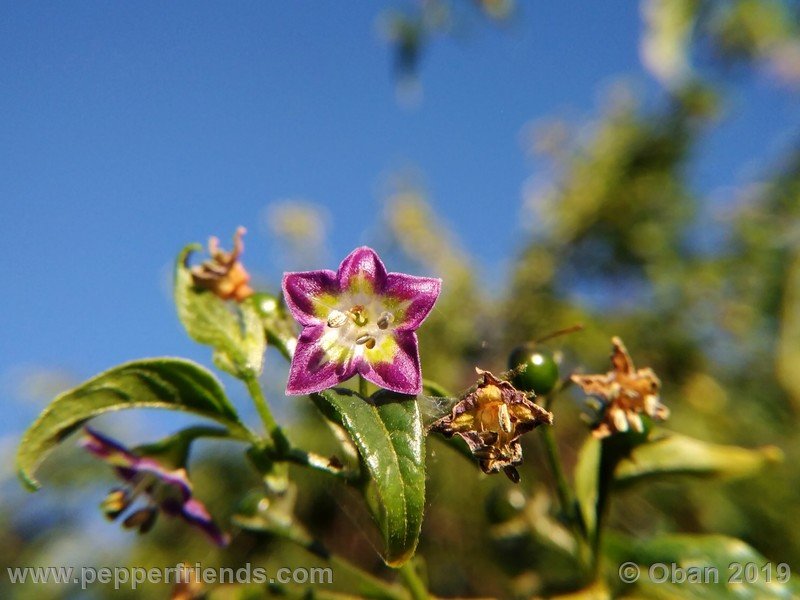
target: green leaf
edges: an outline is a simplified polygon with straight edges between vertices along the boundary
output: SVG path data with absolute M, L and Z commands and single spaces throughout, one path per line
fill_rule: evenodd
M 771 446 L 755 449 L 709 443 L 662 429 L 648 427 L 644 434 L 633 432 L 618 434 L 600 441 L 593 438 L 587 440 L 579 452 L 575 473 L 575 487 L 576 497 L 587 532 L 593 536 L 612 486 L 624 487 L 649 478 L 683 475 L 706 477 L 744 477 L 754 474 L 769 463 L 777 462 L 782 459 L 782 453 L 777 447 Z
M 174 286 L 174 298 L 180 320 L 191 338 L 214 349 L 213 360 L 217 367 L 237 377 L 258 376 L 261 372 L 266 345 L 264 329 L 259 312 L 253 302 L 249 300 L 241 303 L 225 302 L 210 291 L 195 286 L 188 265 L 191 253 L 201 247 L 195 244 L 183 249 L 176 263 Z
M 646 478 L 659 477 L 670 475 L 690 475 L 704 477 L 744 477 L 755 473 L 770 463 L 779 462 L 782 458 L 781 450 L 773 446 L 751 449 L 735 446 L 710 443 L 661 429 L 654 429 L 646 443 L 635 448 L 628 457 L 621 460 L 615 469 L 615 480 L 617 485 L 629 485 Z
M 631 561 L 640 566 L 640 576 L 635 585 L 643 598 L 725 599 L 736 598 L 758 600 L 797 598 L 800 588 L 796 579 L 779 577 L 776 563 L 771 564 L 765 557 L 741 540 L 721 535 L 704 535 L 670 534 L 639 542 L 631 539 L 617 537 L 609 544 L 616 566 Z M 632 585 L 625 585 L 627 591 Z
M 18 448 L 17 465 L 20 478 L 29 489 L 36 491 L 40 486 L 33 473 L 53 448 L 86 421 L 105 412 L 135 408 L 162 408 L 186 411 L 217 421 L 227 427 L 232 437 L 249 440 L 249 431 L 240 421 L 235 410 L 228 400 L 218 380 L 209 371 L 190 361 L 172 358 L 154 358 L 129 362 L 111 369 L 56 397 L 25 433 Z
M 385 562 L 394 567 L 400 566 L 413 556 L 421 529 L 425 497 L 425 438 L 419 409 L 415 398 L 382 391 L 367 400 L 348 390 L 336 389 L 312 395 L 313 400 L 327 417 L 344 428 L 352 438 L 360 454 L 363 464 L 368 471 L 374 484 L 374 515 L 379 525 L 386 547 Z

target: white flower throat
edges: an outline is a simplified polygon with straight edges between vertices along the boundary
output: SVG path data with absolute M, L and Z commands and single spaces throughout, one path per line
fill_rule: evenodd
M 373 349 L 376 345 L 378 340 L 389 328 L 395 319 L 393 312 L 377 309 L 370 310 L 362 304 L 354 304 L 349 310 L 343 311 L 336 309 L 331 310 L 327 319 L 327 327 L 338 330 L 338 339 L 353 344 L 363 346 L 367 349 Z M 374 315 L 378 316 L 374 320 L 370 317 Z

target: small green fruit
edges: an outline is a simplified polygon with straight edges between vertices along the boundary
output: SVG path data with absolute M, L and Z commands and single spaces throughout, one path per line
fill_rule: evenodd
M 513 385 L 521 391 L 532 391 L 539 395 L 545 395 L 553 389 L 559 378 L 559 368 L 551 352 L 544 348 L 531 344 L 524 344 L 514 349 L 509 358 L 509 368 L 516 371 L 511 380 Z

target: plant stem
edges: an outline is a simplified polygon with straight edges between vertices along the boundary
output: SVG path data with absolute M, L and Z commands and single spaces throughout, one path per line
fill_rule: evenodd
M 362 377 L 364 376 L 359 375 L 359 394 L 365 399 L 369 397 L 368 388 L 368 382 Z
M 266 430 L 276 447 L 280 451 L 284 451 L 288 449 L 290 445 L 284 433 L 273 416 L 257 377 L 251 374 L 243 379 L 252 398 Z
M 360 479 L 360 474 L 354 471 L 346 469 L 342 467 L 331 464 L 331 460 L 315 453 L 306 451 L 298 448 L 292 448 L 285 454 L 285 459 L 290 462 L 330 474 L 340 478 L 349 483 L 354 483 Z
M 156 456 L 177 468 L 185 466 L 187 461 L 192 443 L 199 438 L 224 438 L 253 443 L 258 441 L 258 436 L 248 430 L 248 435 L 243 437 L 239 432 L 234 433 L 231 429 L 213 426 L 198 425 L 188 427 L 156 442 L 137 446 L 135 450 L 143 455 Z
M 428 592 L 427 587 L 418 574 L 411 561 L 408 561 L 398 569 L 400 575 L 406 587 L 409 591 L 413 600 L 428 600 L 430 596 Z
M 348 482 L 355 482 L 360 478 L 359 474 L 331 463 L 331 459 L 292 446 L 285 433 L 273 416 L 258 380 L 255 376 L 246 377 L 245 382 L 263 423 L 272 441 L 272 445 L 269 449 L 273 460 L 290 462 L 330 474 L 343 479 Z
M 562 512 L 571 520 L 573 520 L 574 514 L 574 504 L 571 490 L 562 466 L 556 442 L 552 431 L 547 425 L 540 429 L 545 448 L 547 459 L 555 480 L 557 493 Z
M 576 546 L 577 557 L 584 571 L 588 575 L 592 572 L 595 561 L 593 557 L 594 549 L 590 547 L 576 501 L 563 469 L 559 455 L 556 441 L 552 431 L 549 427 L 545 425 L 541 430 L 548 461 L 556 482 L 556 489 L 562 513 L 568 520 Z

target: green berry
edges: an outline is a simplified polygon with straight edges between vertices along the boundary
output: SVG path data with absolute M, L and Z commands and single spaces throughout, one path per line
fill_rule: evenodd
M 514 386 L 521 391 L 532 391 L 539 395 L 545 395 L 553 389 L 559 378 L 559 369 L 552 353 L 548 350 L 532 344 L 524 344 L 514 349 L 509 358 L 509 368 L 516 371 L 511 380 Z

